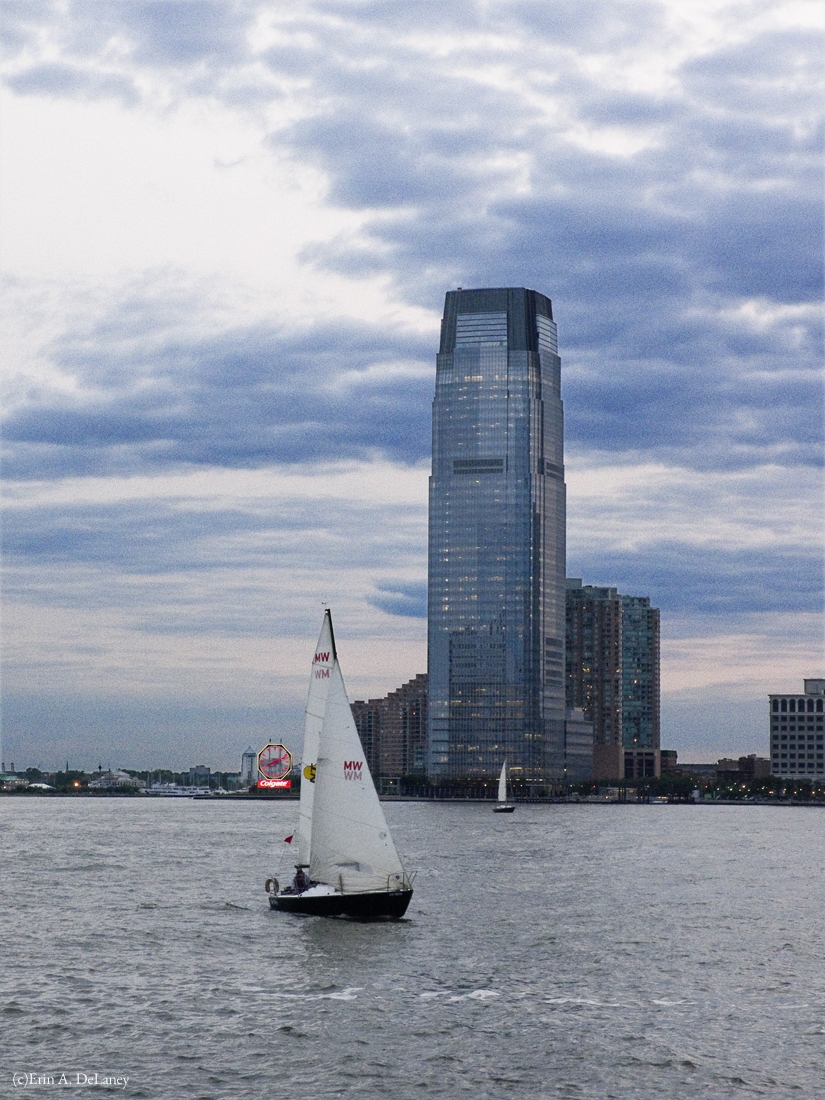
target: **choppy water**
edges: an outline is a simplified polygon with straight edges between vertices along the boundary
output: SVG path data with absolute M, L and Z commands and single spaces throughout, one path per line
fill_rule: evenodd
M 314 1098 L 338 1096 L 572 1098 L 813 1097 L 825 1095 L 825 897 L 822 811 L 766 807 L 522 806 L 509 818 L 478 805 L 387 804 L 387 817 L 409 870 L 417 870 L 416 889 L 406 922 L 368 925 L 287 916 L 269 910 L 262 882 L 289 859 L 280 839 L 294 829 L 293 807 L 261 803 L 10 798 L 0 800 L 2 958 L 0 1012 L 0 1095 L 22 1094 L 13 1074 L 127 1076 L 124 1094 L 132 1098 Z

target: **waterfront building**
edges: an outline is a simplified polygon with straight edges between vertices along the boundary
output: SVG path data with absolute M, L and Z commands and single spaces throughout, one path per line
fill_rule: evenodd
M 804 694 L 769 694 L 769 714 L 771 774 L 780 777 L 825 780 L 825 678 L 804 679 Z
M 660 611 L 650 606 L 649 597 L 624 596 L 614 587 L 585 586 L 580 578 L 568 578 L 566 582 L 566 700 L 568 707 L 580 707 L 594 726 L 594 775 L 596 779 L 642 778 L 661 775 L 660 724 Z
M 661 776 L 661 749 L 626 749 L 620 744 L 594 744 L 593 753 L 593 777 L 598 780 L 636 779 Z
M 580 708 L 566 708 L 565 717 L 564 780 L 568 783 L 588 782 L 594 776 L 594 736 L 593 725 Z
M 621 598 L 622 610 L 621 638 L 622 642 L 622 743 L 626 749 L 660 750 L 660 610 L 651 606 L 649 597 L 623 596 Z
M 716 781 L 722 783 L 747 783 L 759 778 L 767 778 L 770 774 L 770 760 L 752 755 L 742 756 L 737 759 L 721 758 L 716 763 Z
M 144 786 L 137 778 L 122 770 L 109 770 L 105 772 L 100 770 L 94 774 L 95 778 L 89 781 L 88 790 L 110 790 L 121 789 L 136 790 Z
M 433 449 L 430 485 L 428 649 L 428 772 L 430 779 L 494 778 L 506 758 L 513 779 L 541 783 L 565 778 L 564 599 L 565 559 L 565 491 L 563 457 L 563 425 L 557 333 L 550 298 L 526 288 L 456 290 L 446 294 L 433 405 Z
M 240 781 L 242 786 L 250 786 L 257 783 L 258 774 L 257 771 L 257 752 L 250 746 L 243 753 L 241 759 Z
M 396 778 L 418 774 L 423 777 L 426 763 L 427 701 L 427 674 L 420 674 L 383 698 L 366 701 L 355 700 L 351 705 L 353 716 L 370 770 L 374 778 Z
M 386 698 L 367 700 L 356 700 L 351 703 L 351 710 L 363 749 L 367 764 L 373 778 L 376 782 L 380 775 L 380 743 L 381 721 Z
M 579 707 L 593 724 L 595 744 L 621 746 L 623 742 L 622 599 L 615 588 L 584 585 L 580 579 L 568 578 L 566 582 L 566 702 L 569 707 Z
M 662 775 L 673 774 L 677 772 L 678 766 L 678 755 L 676 750 L 660 749 L 660 769 Z

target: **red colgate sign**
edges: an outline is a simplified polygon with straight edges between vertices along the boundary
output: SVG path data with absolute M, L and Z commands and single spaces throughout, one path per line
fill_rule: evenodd
M 291 780 L 287 779 L 274 779 L 260 778 L 257 783 L 258 788 L 266 788 L 291 789 Z

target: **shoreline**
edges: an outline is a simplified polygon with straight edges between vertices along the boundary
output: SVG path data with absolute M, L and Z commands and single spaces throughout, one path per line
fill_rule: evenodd
M 677 800 L 662 802 L 635 799 L 624 801 L 591 797 L 570 798 L 564 796 L 514 799 L 515 806 L 542 805 L 614 806 L 655 806 L 659 808 L 666 806 L 720 806 L 825 807 L 825 799 L 725 799 Z M 261 793 L 240 793 L 213 795 L 162 795 L 128 791 L 36 791 L 16 790 L 0 792 L 0 798 L 59 798 L 92 799 L 109 798 L 159 801 L 182 800 L 215 803 L 262 801 L 287 804 L 299 803 L 298 795 L 278 796 Z M 447 803 L 495 806 L 496 800 L 492 798 L 431 797 L 400 795 L 379 795 L 380 802 L 399 802 L 441 804 Z

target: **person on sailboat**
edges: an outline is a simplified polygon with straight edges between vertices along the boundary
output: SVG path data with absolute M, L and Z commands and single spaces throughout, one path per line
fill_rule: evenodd
M 293 879 L 292 885 L 294 893 L 301 893 L 310 887 L 310 880 L 302 865 L 296 865 L 296 874 Z

